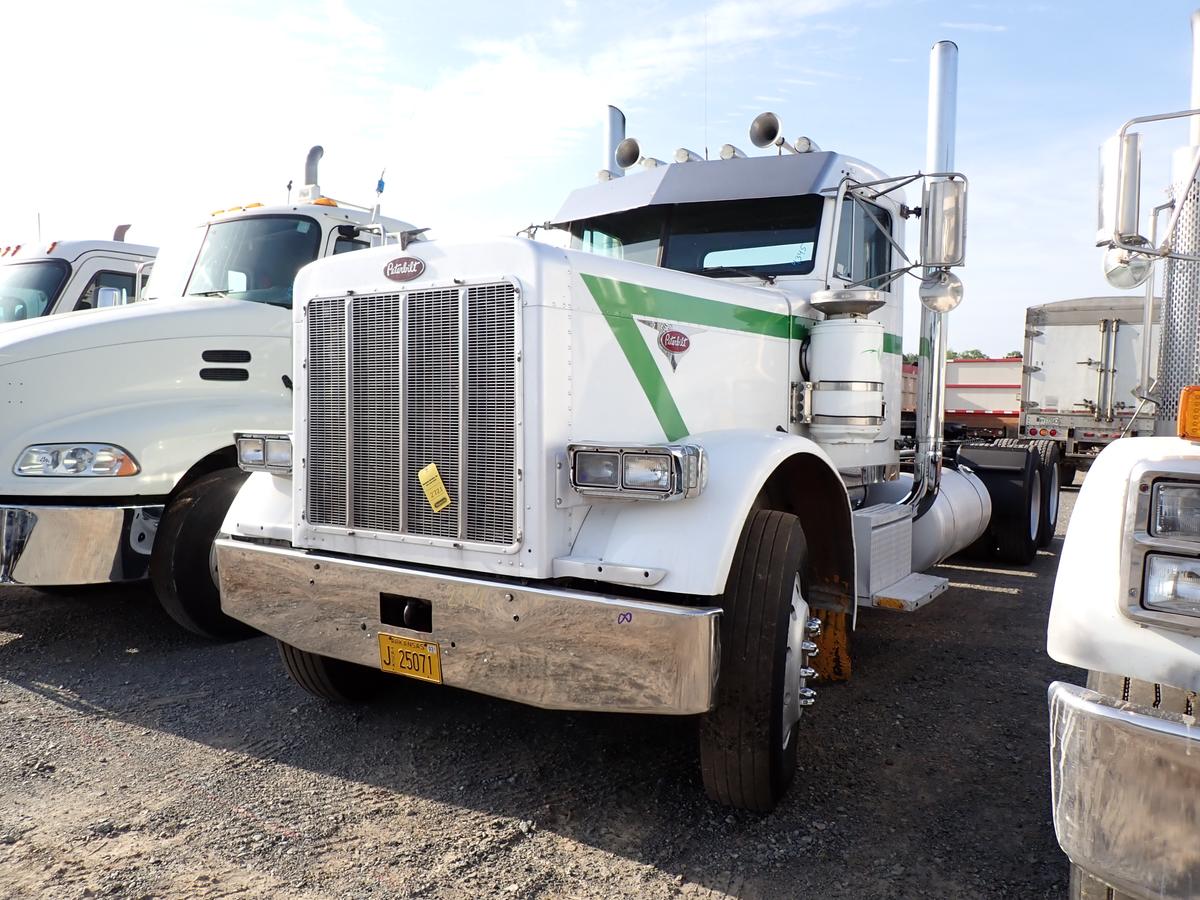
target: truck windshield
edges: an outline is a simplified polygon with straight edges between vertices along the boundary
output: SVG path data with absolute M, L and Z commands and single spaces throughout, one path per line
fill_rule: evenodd
M 29 319 L 41 316 L 50 310 L 62 289 L 70 273 L 70 265 L 63 259 L 43 259 L 34 262 L 9 264 L 0 267 L 0 323 Z
M 291 308 L 293 283 L 299 269 L 317 258 L 320 247 L 321 229 L 317 222 L 307 216 L 273 215 L 216 222 L 209 227 L 184 293 L 188 296 L 218 296 L 264 303 Z
M 805 275 L 813 272 L 823 199 L 815 194 L 791 197 L 725 201 L 639 209 L 572 223 L 572 247 L 590 252 L 713 277 Z

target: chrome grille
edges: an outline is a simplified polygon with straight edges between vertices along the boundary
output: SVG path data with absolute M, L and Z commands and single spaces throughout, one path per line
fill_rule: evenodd
M 345 301 L 341 299 L 320 299 L 309 303 L 307 318 L 307 406 L 308 428 L 307 471 L 307 514 L 309 523 L 322 525 L 343 524 L 346 519 L 346 467 L 345 444 L 346 422 L 346 384 Z
M 308 493 L 306 515 L 308 524 L 509 545 L 517 539 L 517 399 L 516 290 L 511 284 L 498 284 L 315 300 L 308 305 Z M 434 514 L 421 487 L 418 472 L 435 462 L 451 500 L 451 507 Z

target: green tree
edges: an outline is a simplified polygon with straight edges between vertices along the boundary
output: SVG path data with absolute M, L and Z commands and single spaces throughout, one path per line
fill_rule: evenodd
M 1005 355 L 1005 359 L 1022 358 L 1024 353 L 1020 350 L 1014 350 L 1009 352 Z

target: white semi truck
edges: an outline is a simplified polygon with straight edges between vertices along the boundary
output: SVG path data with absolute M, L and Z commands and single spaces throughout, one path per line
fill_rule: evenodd
M 59 313 L 121 305 L 130 302 L 135 298 L 139 281 L 147 272 L 157 253 L 156 247 L 127 243 L 122 240 L 125 226 L 120 226 L 113 240 L 70 240 L 7 245 L 0 249 L 0 325 Z
M 306 163 L 306 182 L 297 202 L 271 208 L 257 203 L 216 213 L 186 240 L 162 250 L 145 291 L 147 302 L 19 322 L 0 328 L 0 383 L 4 390 L 0 450 L 0 598 L 5 584 L 37 587 L 118 582 L 150 577 L 166 611 L 187 628 L 213 637 L 245 631 L 220 613 L 211 542 L 243 475 L 238 469 L 231 434 L 236 427 L 283 428 L 289 424 L 293 378 L 290 317 L 294 275 L 311 260 L 412 237 L 411 225 L 323 197 L 316 180 L 321 148 L 313 148 Z
M 1087 671 L 1086 687 L 1057 682 L 1048 689 L 1053 812 L 1058 841 L 1071 861 L 1070 895 L 1078 900 L 1126 900 L 1130 898 L 1194 898 L 1200 895 L 1200 703 L 1200 263 L 1200 12 L 1192 16 L 1193 50 L 1192 110 L 1130 119 L 1107 145 L 1103 157 L 1099 245 L 1106 247 L 1105 267 L 1114 286 L 1127 289 L 1146 282 L 1145 314 L 1152 311 L 1155 266 L 1165 269 L 1161 306 L 1162 335 L 1156 370 L 1154 435 L 1114 441 L 1097 456 L 1080 491 L 1062 551 L 1049 619 L 1048 650 L 1052 658 Z M 1132 129 L 1190 117 L 1190 144 L 1176 151 L 1167 202 L 1146 217 L 1139 215 L 1141 134 Z M 1169 212 L 1161 242 L 1153 222 Z
M 855 158 L 784 139 L 774 114 L 756 118 L 750 140 L 778 153 L 754 158 L 727 144 L 717 161 L 680 149 L 671 165 L 646 157 L 611 109 L 601 181 L 572 193 L 554 221 L 570 233 L 573 250 L 522 239 L 455 245 L 432 241 L 411 255 L 384 248 L 312 264 L 299 276 L 293 313 L 296 380 L 291 433 L 245 430 L 236 441 L 248 477 L 226 518 L 217 552 L 224 612 L 278 638 L 286 669 L 307 690 L 335 701 L 360 697 L 383 671 L 550 708 L 700 716 L 702 778 L 710 795 L 723 804 L 767 811 L 782 797 L 795 769 L 802 709 L 814 703 L 812 663 L 824 639 L 817 611 L 852 619 L 858 604 L 910 611 L 938 596 L 948 583 L 922 571 L 975 541 L 1007 551 L 1036 545 L 1041 500 L 1038 456 L 1025 448 L 963 448 L 956 464 L 941 457 L 945 316 L 961 297 L 966 181 L 952 171 L 955 45 L 942 41 L 933 50 L 928 173 L 896 179 Z M 905 274 L 921 271 L 923 363 L 915 471 L 900 472 L 901 324 Z M 902 189 L 921 187 L 922 260 L 904 250 L 904 225 L 916 215 Z

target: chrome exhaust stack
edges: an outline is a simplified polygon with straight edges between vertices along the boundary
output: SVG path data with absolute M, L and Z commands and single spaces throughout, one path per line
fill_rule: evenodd
M 624 170 L 617 162 L 616 156 L 618 147 L 624 142 L 626 135 L 626 120 L 622 111 L 614 106 L 608 105 L 604 126 L 602 163 L 597 176 L 599 181 L 606 181 L 624 176 Z
M 920 355 L 918 362 L 918 401 L 916 413 L 916 449 L 912 489 L 902 502 L 915 506 L 919 517 L 927 510 L 938 491 L 942 467 L 947 339 L 946 312 L 926 284 L 935 289 L 944 278 L 955 278 L 943 269 L 925 268 L 921 292 Z M 945 173 L 954 171 L 958 46 L 950 41 L 939 41 L 931 48 L 928 108 L 926 173 Z M 922 229 L 924 234 L 935 218 L 932 208 L 922 210 Z M 936 179 L 925 194 L 928 198 L 937 184 Z
M 306 158 L 305 167 L 305 184 L 296 195 L 299 203 L 310 203 L 322 196 L 318 180 L 318 166 L 324 152 L 322 146 L 317 145 L 310 148 Z

